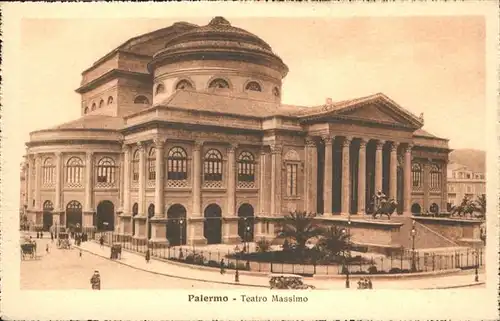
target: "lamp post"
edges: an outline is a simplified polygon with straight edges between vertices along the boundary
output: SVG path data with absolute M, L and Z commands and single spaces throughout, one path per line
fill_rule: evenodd
M 183 228 L 184 220 L 182 219 L 181 218 L 179 222 L 180 232 L 180 244 L 182 247 L 183 243 Z
M 351 223 L 350 216 L 348 218 L 347 224 L 347 228 L 346 228 L 341 231 L 346 235 L 347 241 L 347 254 L 344 254 L 344 264 L 346 276 L 345 285 L 346 288 L 350 288 L 349 269 L 349 259 L 351 255 L 350 252 L 350 227 Z
M 416 272 L 416 268 L 415 247 L 415 241 L 416 233 L 415 224 L 415 220 L 413 220 L 412 225 L 411 233 L 412 241 L 412 263 L 411 270 L 412 272 Z
M 250 252 L 249 250 L 249 246 L 248 237 L 250 230 L 250 226 L 248 225 L 246 225 L 245 232 L 246 248 L 248 253 Z
M 476 256 L 475 273 L 475 282 L 479 282 L 478 270 L 479 264 L 479 253 L 477 249 L 476 250 L 475 252 Z

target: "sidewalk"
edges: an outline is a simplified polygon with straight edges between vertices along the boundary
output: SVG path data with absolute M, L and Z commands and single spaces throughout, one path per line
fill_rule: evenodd
M 269 287 L 267 274 L 257 275 L 248 275 L 240 272 L 240 283 L 234 283 L 234 270 L 226 269 L 226 274 L 221 275 L 218 268 L 211 269 L 198 267 L 180 263 L 173 263 L 165 260 L 151 259 L 150 263 L 146 263 L 144 256 L 132 252 L 122 251 L 122 255 L 121 260 L 114 260 L 115 262 L 148 272 L 182 279 L 226 284 L 268 288 Z M 442 289 L 451 288 L 484 286 L 485 275 L 483 271 L 479 275 L 480 282 L 475 283 L 473 270 L 471 273 L 463 273 L 445 276 L 432 276 L 424 278 L 414 279 L 389 279 L 373 280 L 375 289 Z M 318 289 L 341 289 L 345 288 L 345 278 L 320 279 L 304 278 L 304 282 L 308 284 L 313 285 Z M 110 248 L 106 246 L 101 247 L 96 243 L 91 241 L 83 243 L 79 248 L 85 251 L 109 259 L 110 252 Z M 351 278 L 351 288 L 355 290 L 359 276 L 352 275 Z

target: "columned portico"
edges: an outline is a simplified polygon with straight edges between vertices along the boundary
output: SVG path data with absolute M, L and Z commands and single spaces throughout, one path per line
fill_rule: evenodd
M 378 140 L 376 143 L 375 165 L 375 193 L 377 193 L 382 190 L 383 182 L 383 147 L 385 143 L 386 142 L 382 140 Z
M 411 165 L 412 157 L 411 153 L 412 147 L 413 146 L 409 145 L 405 147 L 404 166 L 404 178 L 403 182 L 404 186 L 404 204 L 403 213 L 406 215 L 411 215 L 411 179 Z
M 323 139 L 325 151 L 324 153 L 325 157 L 324 166 L 324 174 L 323 181 L 324 185 L 323 190 L 324 214 L 331 215 L 333 212 L 333 177 L 333 171 L 332 173 L 333 165 L 333 144 L 334 138 L 329 136 L 324 136 Z
M 165 217 L 164 198 L 165 200 L 164 185 L 164 148 L 165 140 L 161 138 L 154 139 L 155 153 L 155 195 L 154 216 L 150 219 L 148 214 L 147 221 L 151 220 L 151 242 L 158 244 L 165 244 L 167 243 Z
M 397 152 L 399 143 L 393 142 L 391 143 L 390 156 L 390 172 L 389 176 L 390 180 L 389 195 L 389 199 L 397 200 Z
M 135 228 L 134 231 L 135 233 L 133 237 L 137 239 L 146 239 L 146 225 L 145 223 L 147 218 L 145 208 L 145 178 L 146 180 L 145 173 L 145 156 L 146 158 L 145 150 L 145 146 L 143 142 L 140 142 L 137 144 L 139 156 L 139 160 L 138 195 L 138 215 L 134 219 Z
M 84 207 L 82 221 L 83 229 L 91 228 L 93 227 L 92 223 L 93 221 L 94 209 L 92 204 L 93 188 L 93 162 L 94 156 L 93 152 L 88 151 L 86 154 L 85 169 L 85 190 Z
M 131 213 L 130 202 L 130 162 L 131 158 L 130 155 L 131 151 L 129 146 L 124 144 L 122 147 L 123 155 L 123 202 L 123 206 L 121 216 L 121 232 L 123 235 L 130 236 L 132 232 L 132 226 L 133 222 Z
M 52 220 L 53 225 L 57 224 L 58 226 L 60 223 L 60 217 L 62 210 L 61 201 L 62 187 L 61 189 L 62 177 L 62 157 L 61 152 L 55 152 L 55 172 L 56 170 L 55 177 L 56 181 L 55 182 L 55 199 Z
M 367 141 L 361 137 L 359 147 L 359 152 L 358 175 L 358 191 L 357 214 L 364 215 L 366 212 L 365 208 L 366 204 L 366 147 Z
M 282 211 L 281 207 L 282 197 L 282 181 L 281 177 L 282 167 L 282 145 L 272 145 L 271 148 L 272 157 L 271 184 L 271 195 L 274 195 L 271 199 L 271 215 L 276 216 L 281 215 Z
M 351 184 L 350 171 L 350 146 L 352 139 L 351 137 L 345 137 L 342 143 L 342 176 L 341 211 L 341 215 L 348 215 L 350 212 L 350 188 Z
M 306 137 L 305 156 L 305 209 L 308 213 L 312 212 L 316 212 L 317 200 L 316 194 L 317 182 L 317 169 L 316 167 L 318 163 L 317 156 L 317 148 L 315 140 L 313 137 Z

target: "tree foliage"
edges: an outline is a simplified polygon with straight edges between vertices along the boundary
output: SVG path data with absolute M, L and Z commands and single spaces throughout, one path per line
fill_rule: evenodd
M 344 234 L 342 229 L 336 226 L 333 226 L 326 230 L 324 234 L 320 239 L 318 246 L 320 250 L 325 252 L 332 256 L 336 256 L 341 252 L 347 249 L 348 241 L 348 237 L 345 232 Z
M 323 234 L 323 230 L 320 226 L 316 224 L 315 219 L 315 214 L 304 212 L 306 211 L 294 211 L 285 216 L 281 222 L 279 232 L 280 236 L 286 239 L 291 239 L 295 241 L 297 249 L 301 251 L 305 250 L 307 241 L 312 238 Z

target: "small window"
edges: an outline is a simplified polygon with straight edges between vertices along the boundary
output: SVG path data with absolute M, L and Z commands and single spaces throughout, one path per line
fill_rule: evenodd
M 87 107 L 85 107 L 84 112 L 84 114 L 87 114 L 89 112 L 89 108 Z
M 134 101 L 134 104 L 149 104 L 149 102 L 148 98 L 142 95 L 138 96 L 137 96 Z
M 175 88 L 177 90 L 188 90 L 193 88 L 193 86 L 189 81 L 185 80 L 180 80 L 177 84 Z
M 280 97 L 280 90 L 276 87 L 274 87 L 273 90 L 273 95 L 276 97 Z
M 422 166 L 418 163 L 413 163 L 412 166 L 412 186 L 417 189 L 422 187 L 422 179 L 423 173 Z
M 133 216 L 136 216 L 138 213 L 138 203 L 134 203 L 132 208 L 132 212 Z
M 91 109 L 92 111 L 96 110 L 96 105 L 97 104 L 93 103 Z
M 246 84 L 245 90 L 250 91 L 255 91 L 260 92 L 262 91 L 261 87 L 259 83 L 254 81 L 252 81 Z
M 209 149 L 205 155 L 204 160 L 204 181 L 222 181 L 222 154 L 218 150 L 214 149 Z
M 155 95 L 157 95 L 161 94 L 165 92 L 165 86 L 163 84 L 159 84 L 156 86 Z
M 230 88 L 229 84 L 226 80 L 219 78 L 218 79 L 214 79 L 214 80 L 210 82 L 209 87 L 210 88 L 222 89 L 226 89 Z
M 298 164 L 296 163 L 289 163 L 286 165 L 287 181 L 287 196 L 297 196 L 298 194 L 297 182 L 298 178 Z
M 101 99 L 99 104 L 99 108 L 102 108 L 104 105 L 104 100 Z
M 139 180 L 139 169 L 140 155 L 140 151 L 138 150 L 136 150 L 133 155 L 132 164 L 132 180 L 135 182 Z
M 152 147 L 149 152 L 148 157 L 148 180 L 155 180 L 156 176 L 156 148 L 154 147 Z
M 113 104 L 113 97 L 111 96 L 109 96 L 107 102 L 108 106 L 109 105 Z
M 251 153 L 247 151 L 242 151 L 244 152 L 241 152 L 238 158 L 238 181 L 243 182 L 254 182 L 255 180 L 255 162 L 254 157 Z
M 115 165 L 114 160 L 108 157 L 103 157 L 105 158 L 100 159 L 97 165 L 97 182 L 100 183 L 114 183 L 115 181 Z
M 167 164 L 167 176 L 169 180 L 187 180 L 187 152 L 182 148 L 177 146 L 170 149 L 168 153 Z

